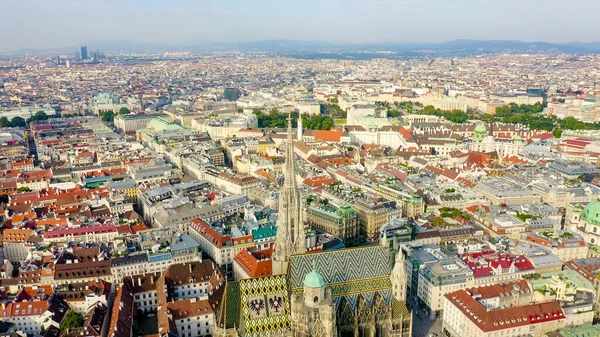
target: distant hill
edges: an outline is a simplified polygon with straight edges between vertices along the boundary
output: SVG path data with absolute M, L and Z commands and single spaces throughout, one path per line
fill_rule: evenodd
M 82 44 L 88 46 L 88 50 L 92 51 L 97 49 L 105 53 L 160 53 L 168 51 L 210 52 L 225 51 L 260 52 L 288 54 L 300 57 L 305 57 L 309 55 L 318 55 L 325 58 L 330 54 L 336 57 L 342 57 L 355 58 L 349 55 L 367 55 L 375 52 L 377 57 L 386 53 L 395 57 L 427 56 L 457 56 L 504 53 L 558 53 L 581 54 L 600 53 L 600 42 L 571 42 L 567 43 L 527 42 L 512 40 L 471 40 L 463 39 L 440 43 L 334 43 L 322 41 L 280 40 L 267 40 L 251 42 L 227 43 L 210 43 L 191 45 L 170 45 L 122 40 L 92 41 Z M 9 54 L 39 54 L 76 53 L 79 46 L 40 50 L 28 49 Z
M 583 48 L 588 50 L 592 50 L 598 53 L 600 53 L 600 41 L 596 41 L 592 42 L 569 42 L 565 44 L 565 45 Z

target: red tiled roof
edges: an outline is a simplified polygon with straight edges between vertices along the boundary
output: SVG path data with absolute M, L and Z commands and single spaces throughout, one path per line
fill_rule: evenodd
M 479 300 L 497 297 L 502 297 L 510 295 L 516 290 L 522 293 L 531 293 L 528 282 L 525 280 L 515 280 L 508 282 L 476 287 L 472 288 L 466 289 L 466 291 L 479 299 Z
M 307 178 L 302 182 L 306 185 L 312 187 L 316 187 L 331 184 L 337 182 L 337 180 L 328 176 L 322 175 L 320 176 L 316 176 L 309 178 Z
M 13 242 L 25 242 L 29 237 L 30 236 L 35 234 L 35 232 L 29 229 L 5 229 L 3 232 L 3 239 L 4 241 Z
M 117 227 L 116 228 L 118 233 L 121 234 L 133 234 L 131 227 L 128 225 L 122 225 Z
M 79 235 L 93 234 L 106 233 L 117 232 L 117 228 L 111 224 L 103 224 L 101 225 L 84 226 L 75 228 L 59 228 L 49 231 L 47 231 L 43 234 L 44 238 L 58 238 L 70 235 L 78 236 Z
M 203 221 L 199 219 L 194 219 L 190 221 L 190 226 L 194 229 L 201 235 L 205 237 L 210 242 L 220 248 L 227 244 L 231 242 L 231 236 L 224 236 L 220 234 L 213 229 L 207 224 Z
M 549 322 L 565 319 L 565 315 L 557 301 L 547 302 L 535 304 L 530 304 L 522 306 L 491 310 L 488 309 L 463 289 L 455 292 L 451 293 L 445 295 L 446 299 L 462 312 L 463 315 L 469 319 L 480 329 L 485 332 L 497 331 L 535 324 L 539 324 Z
M 340 142 L 341 137 L 343 133 L 339 131 L 319 130 L 318 129 L 315 133 L 315 137 L 314 138 L 315 140 L 319 140 L 333 142 Z
M 234 258 L 234 261 L 252 278 L 267 276 L 272 275 L 272 261 L 270 258 L 272 254 L 273 250 L 271 245 L 268 249 L 264 250 L 255 251 L 251 252 L 249 248 L 241 250 Z

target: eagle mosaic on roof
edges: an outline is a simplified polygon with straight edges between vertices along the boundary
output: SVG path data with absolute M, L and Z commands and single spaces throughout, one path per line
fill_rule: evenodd
M 283 275 L 241 280 L 227 285 L 225 296 L 226 306 L 218 319 L 220 325 L 227 328 L 240 327 L 244 336 L 261 336 L 271 334 L 280 334 L 290 330 L 290 305 L 287 284 L 287 277 Z

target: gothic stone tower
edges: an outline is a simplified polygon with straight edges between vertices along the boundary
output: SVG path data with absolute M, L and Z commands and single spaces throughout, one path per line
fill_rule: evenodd
M 276 245 L 273 260 L 273 274 L 278 275 L 286 273 L 289 261 L 289 257 L 294 254 L 306 253 L 306 240 L 304 230 L 302 203 L 299 189 L 296 182 L 295 176 L 296 176 L 294 155 L 291 116 L 288 119 L 287 142 L 285 152 L 284 179 L 284 185 L 279 194 L 279 213 L 277 224 Z
M 313 264 L 313 270 L 304 278 L 302 295 L 297 294 L 292 296 L 292 335 L 299 337 L 337 337 L 336 320 L 336 312 L 335 305 L 332 298 L 332 293 L 331 289 L 325 287 L 326 283 L 322 275 L 316 269 Z

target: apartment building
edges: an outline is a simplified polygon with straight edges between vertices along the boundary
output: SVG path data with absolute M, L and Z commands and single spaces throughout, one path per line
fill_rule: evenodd
M 330 233 L 340 238 L 346 242 L 354 240 L 358 238 L 358 226 L 359 218 L 357 212 L 356 213 L 348 203 L 338 208 L 322 206 L 309 206 L 306 212 L 307 221 L 312 228 L 318 231 Z
M 361 236 L 365 236 L 371 238 L 377 238 L 379 235 L 379 228 L 383 225 L 388 223 L 393 217 L 401 217 L 402 211 L 400 207 L 397 207 L 396 203 L 391 201 L 385 202 L 371 202 L 360 200 L 351 205 L 358 215 L 359 219 L 359 232 Z
M 33 248 L 33 240 L 36 236 L 35 230 L 27 229 L 22 229 L 14 228 L 12 229 L 5 229 L 2 234 L 3 250 L 4 257 L 11 262 L 21 262 L 25 261 L 31 248 Z
M 444 296 L 447 294 L 465 287 L 469 287 L 474 285 L 474 275 L 472 270 L 462 261 L 455 257 L 447 257 L 435 262 L 425 264 L 418 272 L 418 285 L 417 294 L 419 302 L 426 308 L 430 316 L 434 318 L 439 315 L 444 307 Z
M 518 303 L 508 306 L 500 305 L 500 292 L 504 289 L 491 286 L 476 289 L 462 289 L 445 295 L 446 300 L 444 306 L 443 331 L 447 336 L 460 337 L 485 337 L 506 336 L 510 337 L 525 336 L 541 337 L 547 333 L 563 327 L 566 317 L 558 301 L 552 301 L 540 303 L 529 303 L 520 305 L 519 300 L 514 300 Z M 509 290 L 512 297 L 519 298 L 520 286 Z
M 576 259 L 588 258 L 589 247 L 586 244 L 582 236 L 578 234 L 560 230 L 554 231 L 550 231 L 534 232 L 528 233 L 525 239 L 530 242 L 550 248 L 550 252 L 564 262 Z

